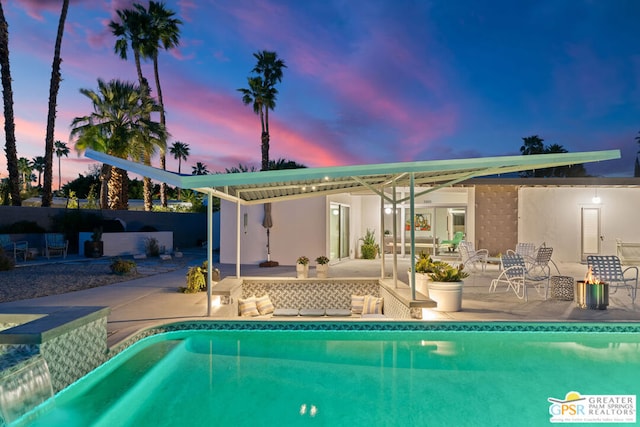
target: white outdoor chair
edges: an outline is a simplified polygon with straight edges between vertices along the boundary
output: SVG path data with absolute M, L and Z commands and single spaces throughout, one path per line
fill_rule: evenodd
M 65 259 L 67 255 L 68 243 L 63 234 L 57 233 L 45 233 L 45 254 L 49 260 L 50 256 L 60 255 Z
M 638 282 L 638 266 L 633 266 L 627 267 L 623 271 L 619 256 L 614 256 L 589 255 L 587 258 L 587 264 L 595 278 L 603 282 L 608 283 L 610 288 L 615 287 L 613 294 L 620 285 L 628 289 L 629 293 L 634 303 L 637 294 Z
M 545 301 L 547 298 L 549 279 L 542 276 L 530 276 L 523 257 L 518 254 L 514 253 L 512 254 L 506 254 L 501 257 L 502 270 L 498 278 L 492 280 L 490 285 L 489 292 L 495 292 L 498 284 L 507 284 L 506 291 L 513 290 L 518 298 L 528 301 L 528 296 L 527 287 L 533 286 L 537 293 L 544 296 Z
M 24 256 L 24 261 L 28 260 L 27 259 L 28 253 L 28 241 L 12 241 L 8 234 L 0 234 L 0 247 L 2 247 L 7 254 L 12 253 L 14 258 L 14 262 L 17 262 L 18 255 Z
M 526 264 L 532 264 L 536 256 L 536 248 L 534 243 L 522 243 L 518 242 L 516 246 L 515 250 L 508 249 L 506 253 L 511 255 L 518 254 L 522 256 Z
M 462 262 L 465 267 L 471 266 L 475 270 L 477 269 L 476 264 L 479 263 L 483 272 L 486 271 L 487 260 L 488 256 L 488 249 L 481 249 L 475 250 L 472 242 L 466 241 L 464 240 L 459 243 L 458 248 Z

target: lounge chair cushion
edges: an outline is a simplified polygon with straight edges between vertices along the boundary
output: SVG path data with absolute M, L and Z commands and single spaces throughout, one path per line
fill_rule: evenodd
M 265 315 L 270 314 L 274 312 L 274 307 L 270 299 L 268 294 L 256 298 L 256 305 L 258 312 L 259 310 L 260 315 Z
M 369 295 L 364 297 L 364 303 L 362 313 L 363 315 L 368 314 L 382 314 L 383 304 L 383 298 L 380 298 Z
M 256 303 L 256 298 L 252 295 L 251 297 L 244 299 L 238 299 L 240 315 L 244 317 L 259 316 L 260 314 L 257 308 Z
M 303 316 L 324 316 L 325 314 L 325 309 L 304 308 L 303 307 L 300 311 L 300 315 Z
M 326 314 L 327 316 L 336 317 L 348 317 L 352 314 L 351 310 L 347 309 L 328 309 L 326 310 Z
M 351 310 L 353 314 L 361 314 L 363 309 L 365 295 L 352 295 L 351 302 Z
M 298 309 L 284 308 L 278 308 L 274 310 L 273 315 L 274 316 L 298 316 L 299 312 L 299 310 Z

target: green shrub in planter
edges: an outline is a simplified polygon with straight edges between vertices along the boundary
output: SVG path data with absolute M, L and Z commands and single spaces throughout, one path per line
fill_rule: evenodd
M 207 290 L 207 270 L 208 264 L 206 260 L 199 266 L 189 267 L 186 277 L 187 281 L 187 287 L 180 287 L 179 290 L 184 293 L 195 293 Z M 212 281 L 216 282 L 220 280 L 220 273 L 218 268 L 212 268 Z
M 375 239 L 375 231 L 367 229 L 365 236 L 359 239 L 363 242 L 361 246 L 361 257 L 364 259 L 375 259 L 379 251 L 379 247 Z

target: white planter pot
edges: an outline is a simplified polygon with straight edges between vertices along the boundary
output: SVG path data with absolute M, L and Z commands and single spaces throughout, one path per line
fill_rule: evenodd
M 424 273 L 415 273 L 416 281 L 416 291 L 427 297 L 429 297 L 428 283 L 430 279 L 428 275 Z M 408 274 L 408 278 L 410 287 L 411 287 L 411 273 L 409 270 Z
M 462 297 L 462 293 L 464 282 L 460 281 L 458 282 L 429 282 L 429 297 L 437 303 L 436 311 L 452 312 L 461 310 Z
M 308 278 L 309 265 L 297 264 L 296 263 L 296 268 L 297 278 Z
M 318 264 L 316 267 L 316 274 L 318 278 L 327 278 L 328 276 L 328 264 Z

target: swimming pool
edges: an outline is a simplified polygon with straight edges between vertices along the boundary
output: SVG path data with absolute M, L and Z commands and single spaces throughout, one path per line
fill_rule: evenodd
M 634 395 L 640 383 L 640 326 L 633 324 L 535 324 L 485 323 L 471 324 L 379 323 L 211 322 L 212 330 L 178 330 L 144 338 L 60 393 L 45 408 L 40 418 L 27 425 L 40 426 L 162 426 L 349 425 L 384 425 L 389 426 L 546 425 L 551 417 L 549 397 L 563 398 L 572 390 L 584 395 Z

